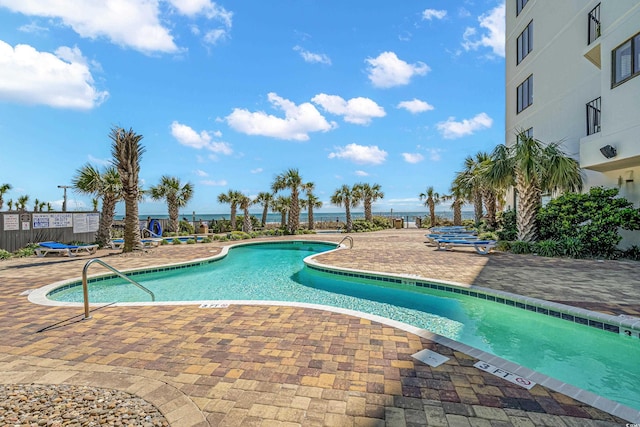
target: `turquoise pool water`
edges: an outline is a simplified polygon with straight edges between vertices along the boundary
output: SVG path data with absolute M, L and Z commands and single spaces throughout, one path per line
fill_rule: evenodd
M 133 278 L 155 293 L 157 301 L 244 300 L 265 300 L 315 303 L 350 309 L 381 316 L 423 328 L 498 356 L 615 401 L 640 410 L 640 341 L 613 333 L 493 302 L 454 293 L 370 280 L 344 277 L 316 271 L 304 266 L 303 260 L 306 256 L 335 248 L 335 246 L 311 242 L 253 244 L 232 248 L 227 257 L 215 262 L 182 269 L 137 275 Z M 89 284 L 89 298 L 91 302 L 125 302 L 150 301 L 147 294 L 119 279 L 110 279 Z M 82 291 L 80 285 L 52 293 L 49 298 L 54 300 L 82 302 Z

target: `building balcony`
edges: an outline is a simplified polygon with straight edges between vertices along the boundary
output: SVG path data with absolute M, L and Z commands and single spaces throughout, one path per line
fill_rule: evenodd
M 637 143 L 637 135 L 632 128 L 627 130 L 613 134 L 605 135 L 601 132 L 586 136 L 580 139 L 580 166 L 583 168 L 601 172 L 608 172 L 621 169 L 627 169 L 640 166 L 640 144 Z
M 587 24 L 588 32 L 587 47 L 583 53 L 584 57 L 592 63 L 599 69 L 601 69 L 601 54 L 600 39 L 601 33 L 600 10 L 600 3 L 593 9 L 592 9 L 588 15 Z

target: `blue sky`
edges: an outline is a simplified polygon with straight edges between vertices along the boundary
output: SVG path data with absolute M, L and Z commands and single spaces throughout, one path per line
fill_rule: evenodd
M 111 145 L 108 135 L 113 125 L 131 129 L 144 136 L 140 177 L 145 187 L 157 184 L 163 174 L 174 176 L 195 186 L 194 197 L 183 212 L 228 213 L 228 206 L 217 204 L 217 196 L 233 188 L 249 196 L 269 190 L 275 176 L 290 168 L 297 168 L 305 182 L 312 182 L 326 212 L 343 211 L 329 202 L 331 194 L 343 184 L 380 184 L 385 197 L 374 205 L 374 212 L 426 210 L 417 196 L 429 186 L 445 194 L 465 157 L 504 142 L 504 0 L 455 1 L 305 0 L 218 2 L 207 0 L 0 0 L 0 182 L 13 185 L 4 201 L 25 195 L 60 208 L 63 194 L 57 185 L 69 185 L 77 169 L 87 163 L 102 167 L 109 164 Z M 68 210 L 90 209 L 91 198 L 68 191 Z M 147 200 L 140 204 L 141 214 L 166 213 L 165 203 Z

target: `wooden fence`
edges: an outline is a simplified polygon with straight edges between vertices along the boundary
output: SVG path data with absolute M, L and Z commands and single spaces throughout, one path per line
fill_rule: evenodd
M 24 247 L 31 243 L 36 243 L 46 241 L 55 241 L 64 243 L 75 242 L 91 243 L 95 241 L 95 237 L 99 220 L 99 213 L 93 212 L 1 212 L 0 217 L 0 248 L 11 252 Z

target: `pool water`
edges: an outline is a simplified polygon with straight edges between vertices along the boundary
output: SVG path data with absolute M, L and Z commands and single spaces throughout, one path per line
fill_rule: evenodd
M 292 242 L 249 245 L 232 248 L 228 256 L 215 262 L 183 269 L 137 275 L 133 278 L 155 293 L 156 301 L 251 300 L 291 301 L 328 305 L 374 314 L 422 328 L 498 356 L 612 400 L 640 410 L 640 341 L 609 332 L 489 301 L 447 292 L 370 280 L 348 278 L 306 268 L 302 260 L 307 256 L 335 248 L 335 246 L 311 242 Z M 111 279 L 89 284 L 89 300 L 93 303 L 150 301 L 148 294 L 120 279 Z M 82 302 L 82 290 L 80 285 L 49 294 L 52 300 Z

